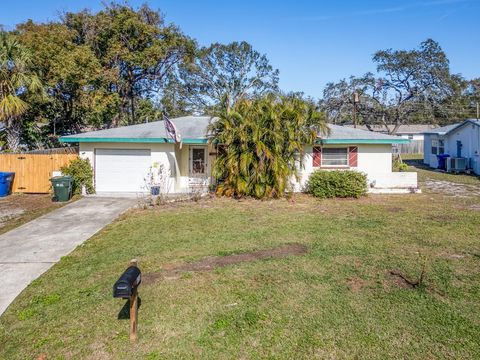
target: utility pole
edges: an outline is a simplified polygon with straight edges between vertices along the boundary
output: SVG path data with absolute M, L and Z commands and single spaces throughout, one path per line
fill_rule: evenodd
M 357 92 L 354 92 L 353 97 L 353 120 L 354 128 L 358 127 L 357 126 L 357 113 L 356 108 L 357 104 L 359 101 L 359 96 Z
M 479 120 L 480 116 L 480 105 L 478 101 L 476 103 L 476 120 Z

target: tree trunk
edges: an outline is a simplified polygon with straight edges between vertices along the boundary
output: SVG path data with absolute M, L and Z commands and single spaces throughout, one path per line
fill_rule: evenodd
M 7 121 L 7 125 L 5 130 L 6 132 L 6 140 L 8 149 L 12 151 L 13 152 L 15 152 L 19 150 L 20 142 L 22 131 L 22 124 L 20 120 L 18 119 L 12 118 Z
M 131 124 L 135 124 L 136 122 L 135 116 L 136 118 L 135 111 L 135 101 L 133 91 L 132 89 L 130 96 L 130 100 L 131 116 Z

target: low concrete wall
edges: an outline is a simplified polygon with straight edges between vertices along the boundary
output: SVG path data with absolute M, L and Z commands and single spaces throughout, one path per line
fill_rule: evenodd
M 368 175 L 369 187 L 369 191 L 375 193 L 399 193 L 418 192 L 418 181 L 416 172 L 393 172 L 389 173 L 370 174 Z

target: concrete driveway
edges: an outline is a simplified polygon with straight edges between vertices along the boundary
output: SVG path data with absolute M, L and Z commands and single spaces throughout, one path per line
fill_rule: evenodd
M 9 305 L 28 285 L 32 281 L 38 277 L 75 248 L 110 223 L 122 213 L 136 204 L 136 199 L 128 198 L 116 198 L 91 197 L 81 199 L 45 215 L 6 233 L 0 236 L 0 274 L 2 274 L 2 289 L 0 293 L 0 316 Z

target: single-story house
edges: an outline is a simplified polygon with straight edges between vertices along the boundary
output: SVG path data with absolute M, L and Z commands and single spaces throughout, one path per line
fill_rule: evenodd
M 438 125 L 432 124 L 403 124 L 405 125 L 400 125 L 396 131 L 393 135 L 412 140 L 417 140 L 424 141 L 424 133 L 439 127 Z M 372 131 L 389 134 L 392 132 L 395 127 L 394 125 L 388 125 L 388 129 L 383 125 L 376 124 L 370 126 L 370 129 L 365 125 L 357 125 L 356 128 L 361 130 Z M 345 125 L 348 127 L 354 128 L 354 125 Z
M 398 144 L 394 145 L 394 153 L 415 154 L 424 153 L 424 133 L 438 128 L 438 125 L 432 124 L 408 124 L 400 125 L 394 134 L 391 134 L 395 127 L 394 125 L 388 125 L 388 130 L 384 125 L 380 125 L 371 125 L 369 128 L 364 125 L 357 125 L 357 128 L 362 130 L 379 132 L 396 136 L 411 140 L 409 144 Z M 349 127 L 355 127 L 352 125 L 345 125 Z
M 187 193 L 199 188 L 207 188 L 212 181 L 211 170 L 216 154 L 216 145 L 209 143 L 207 129 L 214 118 L 202 116 L 187 116 L 171 119 L 182 139 L 181 143 L 175 142 L 166 132 L 164 121 L 160 121 L 89 132 L 62 137 L 61 141 L 69 143 L 78 143 L 80 157 L 89 159 L 94 169 L 94 180 L 97 193 L 136 193 L 148 191 L 149 183 L 161 183 L 167 193 Z M 318 169 L 352 169 L 366 173 L 372 192 L 409 192 L 417 188 L 417 174 L 408 172 L 392 172 L 392 144 L 405 143 L 410 140 L 383 134 L 333 125 L 329 125 L 331 131 L 329 135 L 318 139 L 317 146 L 305 146 L 304 167 L 299 170 L 301 180 L 292 184 L 296 191 L 301 191 L 312 172 Z
M 449 159 L 444 162 L 446 166 L 440 166 L 447 170 L 462 167 L 466 169 L 471 169 L 475 174 L 480 175 L 480 120 L 468 119 L 462 122 L 430 130 L 424 133 L 424 163 L 433 168 L 437 168 L 444 163 L 439 164 L 439 155 L 449 155 Z

